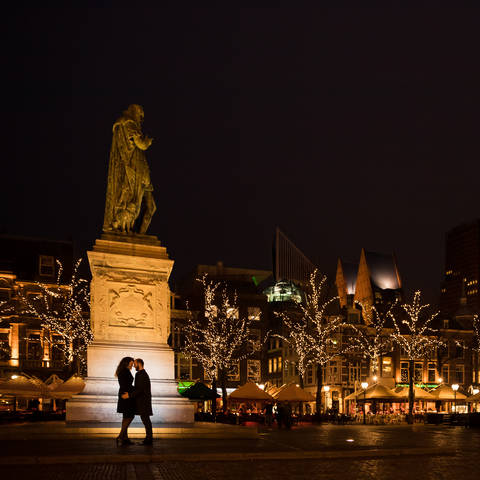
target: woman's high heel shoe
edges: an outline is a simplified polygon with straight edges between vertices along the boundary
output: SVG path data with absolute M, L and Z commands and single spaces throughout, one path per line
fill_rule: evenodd
M 116 436 L 115 442 L 117 447 L 121 445 L 122 443 L 122 439 L 119 435 L 117 438 Z
M 134 445 L 134 442 L 130 441 L 130 439 L 126 438 L 127 439 L 123 439 L 121 443 L 122 446 Z

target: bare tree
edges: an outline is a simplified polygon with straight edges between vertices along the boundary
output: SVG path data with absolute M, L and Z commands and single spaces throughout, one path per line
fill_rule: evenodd
M 64 362 L 74 373 L 84 373 L 86 368 L 86 351 L 88 346 L 93 340 L 93 335 L 90 324 L 90 320 L 86 312 L 89 308 L 89 297 L 88 282 L 78 277 L 78 270 L 81 263 L 81 258 L 74 265 L 71 278 L 68 284 L 62 284 L 63 265 L 57 259 L 58 271 L 55 288 L 46 283 L 36 282 L 40 292 L 33 300 L 21 293 L 20 298 L 24 311 L 39 318 L 42 326 L 50 335 L 45 335 L 45 339 L 52 343 L 52 339 L 50 334 L 54 334 L 63 340 L 52 345 L 61 350 Z
M 236 293 L 229 295 L 226 286 L 208 279 L 207 274 L 197 280 L 203 285 L 203 300 L 204 304 L 203 315 L 194 315 L 191 311 L 184 329 L 185 337 L 185 344 L 182 351 L 186 356 L 194 358 L 201 364 L 207 374 L 212 380 L 212 390 L 216 395 L 216 386 L 219 379 L 222 388 L 223 408 L 226 409 L 227 402 L 226 383 L 227 376 L 238 362 L 253 354 L 258 347 L 249 337 L 249 320 L 239 316 L 238 302 Z M 214 399 L 212 405 L 212 414 L 216 417 L 216 405 Z
M 379 311 L 374 305 L 367 309 L 363 309 L 364 315 L 367 315 L 366 320 L 366 325 L 363 329 L 353 325 L 348 326 L 353 332 L 349 336 L 348 340 L 349 346 L 345 349 L 349 352 L 358 352 L 364 359 L 368 359 L 372 376 L 377 376 L 379 369 L 379 361 L 382 356 L 392 351 L 394 345 L 393 338 L 390 332 L 386 330 L 385 325 L 387 318 L 391 316 L 391 311 L 396 306 L 396 302 L 385 311 Z M 360 306 L 362 303 L 357 302 Z
M 430 327 L 431 323 L 439 313 L 428 314 L 429 304 L 421 305 L 421 291 L 416 291 L 411 304 L 405 304 L 401 305 L 404 315 L 395 314 L 390 310 L 390 315 L 394 322 L 396 331 L 392 334 L 394 342 L 404 351 L 409 361 L 409 405 L 408 422 L 413 424 L 414 384 L 414 361 L 420 359 L 430 358 L 437 348 L 444 344 L 441 340 L 435 337 L 435 330 Z
M 311 364 L 316 364 L 317 383 L 316 402 L 316 413 L 321 414 L 322 404 L 321 392 L 323 385 L 323 370 L 330 361 L 341 354 L 339 342 L 339 335 L 341 327 L 345 325 L 340 315 L 327 315 L 327 309 L 338 297 L 328 298 L 327 291 L 327 277 L 320 274 L 316 268 L 311 274 L 304 295 L 304 301 L 298 303 L 299 313 L 290 317 L 285 313 L 279 314 L 283 319 L 288 331 L 287 338 L 294 348 L 299 358 L 299 371 L 303 370 L 302 376 L 304 375 L 306 367 Z
M 475 377 L 474 380 L 477 384 L 480 380 L 480 371 L 479 373 L 480 367 L 479 363 L 480 349 L 480 317 L 476 314 L 473 320 L 473 328 L 474 336 L 473 334 L 472 355 L 472 362 L 475 373 Z

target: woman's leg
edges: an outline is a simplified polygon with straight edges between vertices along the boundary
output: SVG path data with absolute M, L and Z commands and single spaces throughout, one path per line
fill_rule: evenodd
M 132 418 L 123 418 L 122 423 L 121 430 L 119 436 L 122 440 L 128 439 L 128 428 L 130 424 L 133 420 L 133 416 Z

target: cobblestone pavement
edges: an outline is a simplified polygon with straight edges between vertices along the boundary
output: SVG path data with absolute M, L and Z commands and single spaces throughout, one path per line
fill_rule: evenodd
M 46 480 L 138 480 L 258 480 L 298 480 L 303 479 L 334 480 L 381 480 L 385 479 L 406 480 L 478 480 L 478 461 L 472 457 L 471 460 L 433 457 L 410 457 L 402 459 L 345 460 L 323 461 L 304 460 L 294 461 L 273 461 L 211 462 L 204 463 L 184 462 L 176 462 L 149 464 L 54 465 L 2 467 L 2 478 Z
M 26 454 L 58 456 L 75 453 L 87 459 L 89 454 L 101 453 L 121 456 L 129 463 L 30 465 L 0 465 L 1 477 L 17 480 L 25 479 L 120 480 L 221 480 L 234 480 L 331 479 L 346 479 L 451 480 L 479 479 L 480 443 L 480 431 L 458 427 L 436 426 L 340 426 L 324 425 L 319 427 L 301 428 L 292 431 L 262 430 L 258 440 L 234 439 L 171 439 L 157 440 L 152 450 L 139 445 L 121 449 L 115 449 L 112 439 L 103 439 L 31 442 L 8 441 L 0 442 L 0 456 Z M 212 461 L 201 460 L 197 457 L 213 451 L 226 453 L 273 452 L 332 451 L 396 448 L 414 449 L 421 447 L 434 447 L 451 449 L 455 456 L 411 456 L 371 459 L 309 460 L 305 459 Z M 151 463 L 135 463 L 135 458 L 147 451 L 157 454 L 184 454 L 185 460 L 166 461 Z M 197 461 L 191 461 L 189 455 L 196 455 Z

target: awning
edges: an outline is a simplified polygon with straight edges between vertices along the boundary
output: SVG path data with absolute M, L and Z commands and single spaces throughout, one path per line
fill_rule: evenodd
M 247 382 L 245 385 L 241 386 L 234 391 L 229 395 L 229 399 L 234 400 L 273 400 L 273 397 L 258 387 L 255 383 L 251 382 Z
M 279 392 L 278 394 L 274 396 L 277 401 L 305 402 L 310 402 L 315 401 L 315 397 L 310 393 L 302 389 L 295 384 L 290 384 Z
M 480 403 L 480 392 L 476 394 L 471 396 L 466 399 L 466 402 Z M 458 395 L 458 392 L 457 393 Z
M 15 378 L 12 378 L 0 384 L 0 393 L 5 394 L 12 395 L 16 397 L 31 398 L 49 397 L 49 396 L 47 387 L 38 379 L 34 379 L 23 375 L 19 375 Z
M 451 386 L 445 384 L 442 384 L 429 392 L 434 396 L 436 400 L 447 400 L 445 401 L 454 400 L 462 400 L 468 398 L 464 394 L 458 391 L 455 393 Z
M 60 384 L 56 384 L 56 386 L 51 389 L 49 396 L 53 398 L 60 399 L 67 399 L 83 391 L 85 387 L 85 382 L 79 375 L 74 375 L 66 381 Z
M 436 399 L 432 394 L 425 390 L 420 387 L 414 386 L 414 399 L 416 400 L 431 401 L 435 401 Z M 409 394 L 409 387 L 398 387 L 394 390 L 398 396 L 404 399 L 408 400 Z
M 191 386 L 187 389 L 182 392 L 181 391 L 181 395 L 189 399 L 201 401 L 202 400 L 210 400 L 214 398 L 219 398 L 220 396 L 211 389 L 207 387 L 204 383 L 200 382 L 196 382 L 195 384 Z
M 345 400 L 366 400 L 395 401 L 399 401 L 400 399 L 399 395 L 394 391 L 383 385 L 379 384 L 374 384 L 365 390 L 361 390 L 354 392 L 346 397 L 345 396 Z

